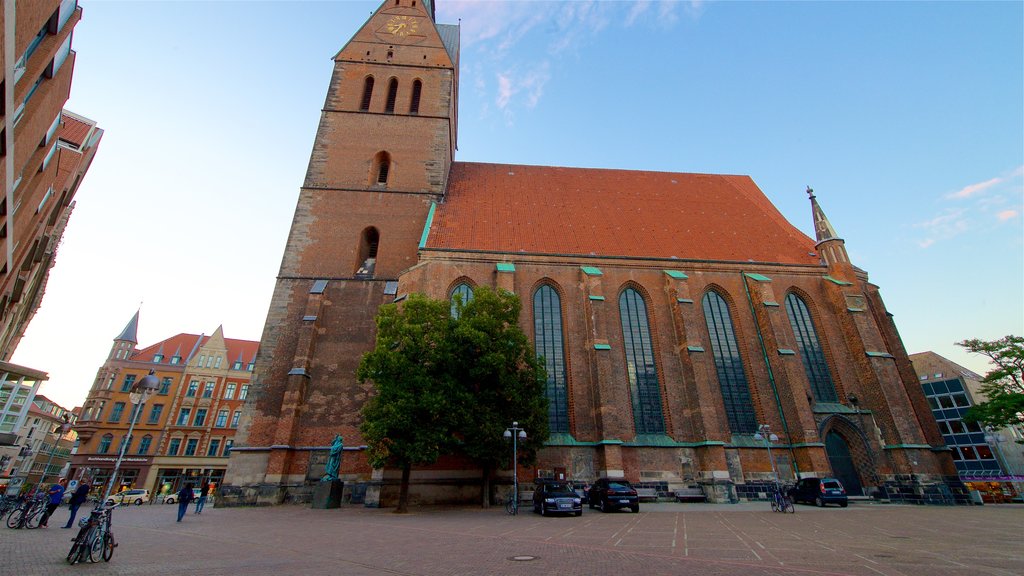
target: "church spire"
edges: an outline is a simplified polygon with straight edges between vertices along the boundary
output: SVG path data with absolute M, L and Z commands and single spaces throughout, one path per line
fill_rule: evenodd
M 823 262 L 829 269 L 829 274 L 837 279 L 852 282 L 855 278 L 854 270 L 847 253 L 844 240 L 840 238 L 817 201 L 812 188 L 808 186 L 806 190 L 810 200 L 812 209 L 812 218 L 814 223 L 816 238 L 816 248 Z
M 137 345 L 137 332 L 139 317 L 139 311 L 138 309 L 134 315 L 119 335 L 113 340 L 118 341 L 126 341 Z
M 117 337 L 113 340 L 113 344 L 108 359 L 128 359 L 134 354 L 137 343 L 137 333 L 139 317 L 139 311 L 138 309 L 129 322 Z
M 836 233 L 817 201 L 812 188 L 809 185 L 806 190 L 811 202 L 813 223 L 815 227 L 816 239 L 819 243 L 828 240 L 842 240 Z

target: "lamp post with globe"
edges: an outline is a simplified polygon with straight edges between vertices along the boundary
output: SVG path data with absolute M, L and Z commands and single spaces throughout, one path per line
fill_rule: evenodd
M 518 510 L 518 487 L 517 464 L 517 453 L 518 455 L 517 442 L 518 439 L 526 439 L 526 434 L 525 429 L 518 427 L 518 422 L 514 421 L 511 426 L 504 431 L 503 436 L 506 440 L 511 438 L 513 451 L 513 493 L 510 502 L 509 513 L 515 515 Z

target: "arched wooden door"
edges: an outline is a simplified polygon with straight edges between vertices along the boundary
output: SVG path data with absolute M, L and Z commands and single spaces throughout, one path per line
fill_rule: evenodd
M 842 483 L 848 495 L 855 496 L 863 495 L 863 489 L 847 442 L 840 434 L 833 430 L 826 435 L 826 450 L 834 476 Z

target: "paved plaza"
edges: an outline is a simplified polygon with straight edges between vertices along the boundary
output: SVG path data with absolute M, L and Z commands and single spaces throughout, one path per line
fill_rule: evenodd
M 731 505 L 658 503 L 642 505 L 641 513 L 620 512 L 607 514 L 585 509 L 582 517 L 543 518 L 528 512 L 512 518 L 499 508 L 424 508 L 402 516 L 389 510 L 348 506 L 333 510 L 316 510 L 293 505 L 259 508 L 208 508 L 200 515 L 189 514 L 182 523 L 175 523 L 176 506 L 158 504 L 117 508 L 113 521 L 119 545 L 111 562 L 70 566 L 63 561 L 75 530 L 59 529 L 67 517 L 66 507 L 55 512 L 49 529 L 23 530 L 0 529 L 0 575 L 47 576 L 58 574 L 192 575 L 406 575 L 429 576 L 480 575 L 793 575 L 980 575 L 1007 576 L 1024 574 L 1024 505 L 970 507 L 906 506 L 854 502 L 847 508 L 798 506 L 796 514 L 771 513 L 766 502 Z

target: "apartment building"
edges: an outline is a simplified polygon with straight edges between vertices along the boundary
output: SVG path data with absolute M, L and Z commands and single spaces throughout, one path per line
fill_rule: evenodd
M 138 349 L 137 332 L 139 317 L 137 312 L 114 341 L 107 358 L 99 369 L 75 428 L 81 439 L 78 451 L 72 458 L 70 477 L 78 479 L 85 477 L 99 490 L 109 482 L 123 446 L 124 454 L 114 488 L 126 487 L 145 488 L 158 496 L 176 491 L 187 481 L 199 482 L 205 479 L 219 484 L 224 475 L 242 408 L 246 400 L 258 342 L 225 338 L 220 326 L 211 335 L 182 333 Z M 130 394 L 136 383 L 151 372 L 160 382 L 158 390 L 139 405 L 133 404 Z M 127 433 L 134 419 L 134 426 L 130 438 Z
M 70 93 L 75 54 L 71 47 L 74 26 L 81 20 L 82 11 L 75 0 L 5 0 L 3 4 L 0 49 L 3 61 L 2 100 L 0 104 L 0 174 L 5 192 L 0 203 L 0 360 L 10 359 L 41 301 L 49 271 L 54 262 L 56 249 L 74 205 L 75 194 L 92 161 L 103 133 L 93 121 L 63 110 Z

